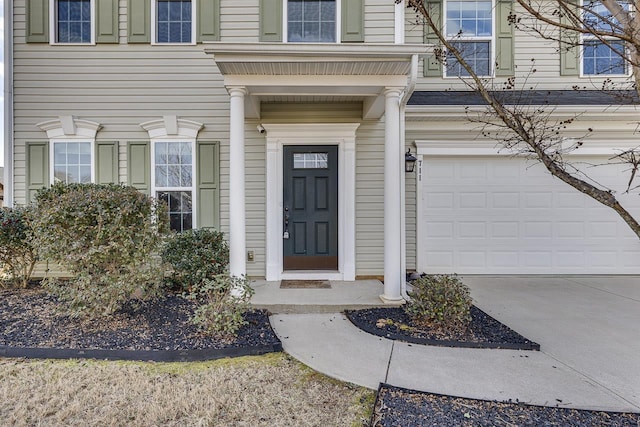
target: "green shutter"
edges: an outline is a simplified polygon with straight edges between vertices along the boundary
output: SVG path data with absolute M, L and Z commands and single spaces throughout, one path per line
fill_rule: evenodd
M 26 29 L 26 41 L 29 43 L 49 43 L 49 0 L 27 0 L 26 9 L 27 28 Z
M 128 43 L 151 43 L 151 5 L 150 0 L 128 0 Z
M 40 189 L 48 187 L 50 182 L 49 161 L 49 146 L 48 142 L 26 142 L 26 148 L 27 202 L 34 200 L 35 193 Z
M 560 40 L 559 44 L 560 54 L 560 75 L 567 76 L 579 76 L 580 72 L 580 58 L 579 35 L 577 32 L 563 29 L 560 29 Z M 563 15 L 560 20 L 561 23 L 571 24 L 567 18 Z M 579 13 L 575 1 L 570 1 L 572 7 L 576 8 L 575 13 Z
M 220 34 L 219 30 L 220 26 L 220 0 L 198 0 L 196 10 L 198 16 L 197 21 L 197 42 L 210 41 L 220 41 Z
M 424 68 L 423 72 L 425 77 L 442 77 L 443 75 L 441 62 L 437 59 L 436 55 L 431 55 L 424 58 Z M 435 0 L 437 1 L 426 1 L 425 6 L 435 24 L 442 29 L 442 10 L 443 6 L 442 1 Z M 427 44 L 435 45 L 436 49 L 440 47 L 440 42 L 435 33 L 429 25 L 424 24 L 424 43 Z
M 283 5 L 282 0 L 260 0 L 260 42 L 281 42 L 283 39 L 282 35 L 283 23 Z
M 96 29 L 97 27 L 96 43 L 119 43 L 118 24 L 119 19 L 118 16 L 118 0 L 98 0 L 96 3 L 97 10 Z
M 219 146 L 218 142 L 208 142 L 202 141 L 197 143 L 197 169 L 196 173 L 197 177 L 197 216 L 198 228 L 219 228 Z
M 341 42 L 364 42 L 364 0 L 342 0 L 342 29 Z
M 96 143 L 96 183 L 100 184 L 119 183 L 118 174 L 118 142 L 111 142 L 101 141 Z
M 510 76 L 514 76 L 514 39 L 513 26 L 509 22 L 509 17 L 512 11 L 513 3 L 511 0 L 498 0 L 496 7 L 496 62 L 495 75 L 501 77 Z
M 132 186 L 145 194 L 150 194 L 150 147 L 149 142 L 128 142 L 127 158 L 128 180 L 128 185 Z

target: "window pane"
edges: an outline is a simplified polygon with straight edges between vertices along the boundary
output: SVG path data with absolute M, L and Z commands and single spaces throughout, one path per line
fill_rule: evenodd
M 189 191 L 171 191 L 169 192 L 157 192 L 157 198 L 166 203 L 168 207 L 171 229 L 175 230 L 180 232 L 192 228 L 192 193 Z
M 155 153 L 155 169 L 156 173 L 155 180 L 155 186 L 162 188 L 179 188 L 192 187 L 192 144 L 188 142 L 157 142 L 154 147 Z
M 53 143 L 54 173 L 54 181 L 60 181 L 66 183 L 87 183 L 91 182 L 91 143 L 87 142 L 57 142 Z
M 583 74 L 588 75 L 622 75 L 626 74 L 626 65 L 622 57 L 614 51 L 624 51 L 624 44 L 620 41 L 608 41 L 609 45 L 599 41 L 590 41 L 585 43 L 583 50 Z
M 328 153 L 293 153 L 293 165 L 295 169 L 328 169 Z
M 288 40 L 291 42 L 336 42 L 335 32 L 336 24 L 336 7 L 335 0 L 289 0 L 287 5 L 288 9 Z
M 447 5 L 446 18 L 447 16 L 446 29 L 447 36 L 453 37 L 459 35 L 465 37 L 490 36 L 493 34 L 492 25 L 492 5 L 491 1 L 463 1 L 450 1 L 446 3 Z
M 157 0 L 156 26 L 157 30 L 156 41 L 159 43 L 191 43 L 192 26 L 191 17 L 192 7 L 191 0 Z
M 479 76 L 488 76 L 490 73 L 490 42 L 454 42 L 452 44 L 462 55 L 465 60 Z M 460 64 L 452 54 L 447 56 L 446 72 L 448 76 L 469 76 L 469 74 Z
M 90 0 L 57 0 L 57 5 L 56 12 L 57 42 L 62 43 L 89 43 L 91 40 L 91 5 Z

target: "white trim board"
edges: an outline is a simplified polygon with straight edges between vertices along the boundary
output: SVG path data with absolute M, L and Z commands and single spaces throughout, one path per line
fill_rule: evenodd
M 351 281 L 355 280 L 355 180 L 356 159 L 355 152 L 356 131 L 360 125 L 359 123 L 327 123 L 323 124 L 262 124 L 267 133 L 266 144 L 266 280 L 273 281 L 284 279 L 297 279 L 304 280 L 323 279 Z M 338 271 L 283 271 L 283 149 L 284 145 L 338 145 Z

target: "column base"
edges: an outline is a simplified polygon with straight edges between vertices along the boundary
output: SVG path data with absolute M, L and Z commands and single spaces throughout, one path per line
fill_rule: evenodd
M 400 306 L 406 303 L 406 301 L 401 297 L 394 298 L 390 298 L 384 295 L 379 295 L 380 301 L 381 299 L 384 304 L 389 305 L 396 306 Z

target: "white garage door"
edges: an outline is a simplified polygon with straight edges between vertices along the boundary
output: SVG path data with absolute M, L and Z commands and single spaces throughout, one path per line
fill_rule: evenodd
M 418 270 L 433 273 L 490 274 L 640 274 L 640 241 L 622 220 L 611 210 L 585 196 L 548 174 L 541 165 L 510 157 L 425 157 L 419 187 L 421 195 L 419 218 Z M 589 174 L 601 182 L 623 186 L 628 176 L 621 168 L 608 167 L 589 170 Z M 638 218 L 640 214 L 640 197 L 635 195 L 620 195 L 621 203 Z

